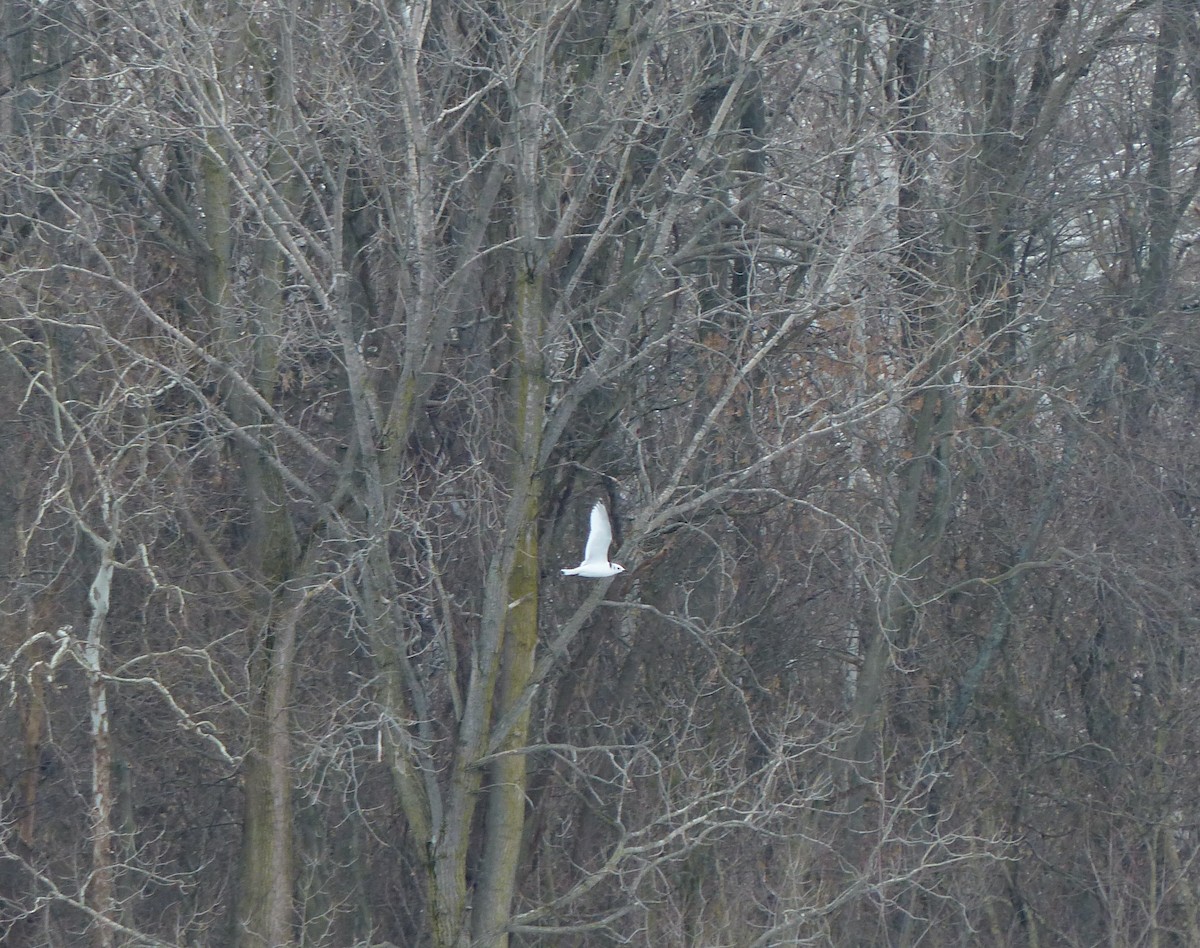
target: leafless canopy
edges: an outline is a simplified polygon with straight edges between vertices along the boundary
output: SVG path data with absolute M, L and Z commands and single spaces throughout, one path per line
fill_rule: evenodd
M 1200 8 L 1191 0 L 298 0 L 10 0 L 0 9 L 0 738 L 0 941 L 9 946 L 133 945 L 344 946 L 1199 945 L 1196 784 L 1200 459 L 1195 243 L 1200 236 Z M 612 513 L 618 577 L 568 578 L 598 500 Z

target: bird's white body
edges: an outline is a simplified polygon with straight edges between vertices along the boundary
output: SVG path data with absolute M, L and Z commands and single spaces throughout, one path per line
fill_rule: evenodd
M 583 562 L 576 568 L 563 568 L 560 572 L 564 575 L 575 575 L 587 578 L 607 578 L 625 571 L 623 566 L 609 561 L 608 554 L 612 539 L 612 528 L 607 511 L 602 502 L 597 501 L 591 511 L 589 532 L 585 547 Z

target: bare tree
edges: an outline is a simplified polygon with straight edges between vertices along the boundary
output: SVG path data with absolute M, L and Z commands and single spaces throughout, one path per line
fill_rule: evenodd
M 5 573 L 0 732 L 22 751 L 2 768 L 2 926 L 13 943 L 186 944 L 948 944 L 985 935 L 996 943 L 1185 943 L 1196 929 L 1190 759 L 1194 357 L 1187 316 L 1194 170 L 1196 12 L 1176 0 L 1034 4 L 625 2 L 176 4 L 6 6 L 0 101 L 5 171 L 0 239 L 0 396 L 19 446 L 0 460 Z M 562 579 L 596 498 L 612 510 L 625 575 L 600 582 Z

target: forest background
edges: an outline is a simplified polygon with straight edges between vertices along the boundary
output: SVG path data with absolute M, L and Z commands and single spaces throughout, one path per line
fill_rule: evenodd
M 0 937 L 7 946 L 337 946 L 1200 945 L 1198 772 L 1200 289 L 1200 5 L 1194 0 L 222 0 L 7 0 L 0 8 L 0 743 Z M 612 509 L 625 575 L 599 582 L 558 576 L 577 561 L 595 500 Z

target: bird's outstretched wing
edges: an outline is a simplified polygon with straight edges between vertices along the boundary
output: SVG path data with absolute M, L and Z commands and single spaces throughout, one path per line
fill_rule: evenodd
M 593 506 L 590 517 L 590 528 L 584 551 L 584 563 L 593 564 L 603 564 L 607 565 L 609 550 L 612 540 L 612 530 L 608 514 L 603 504 L 598 501 Z

